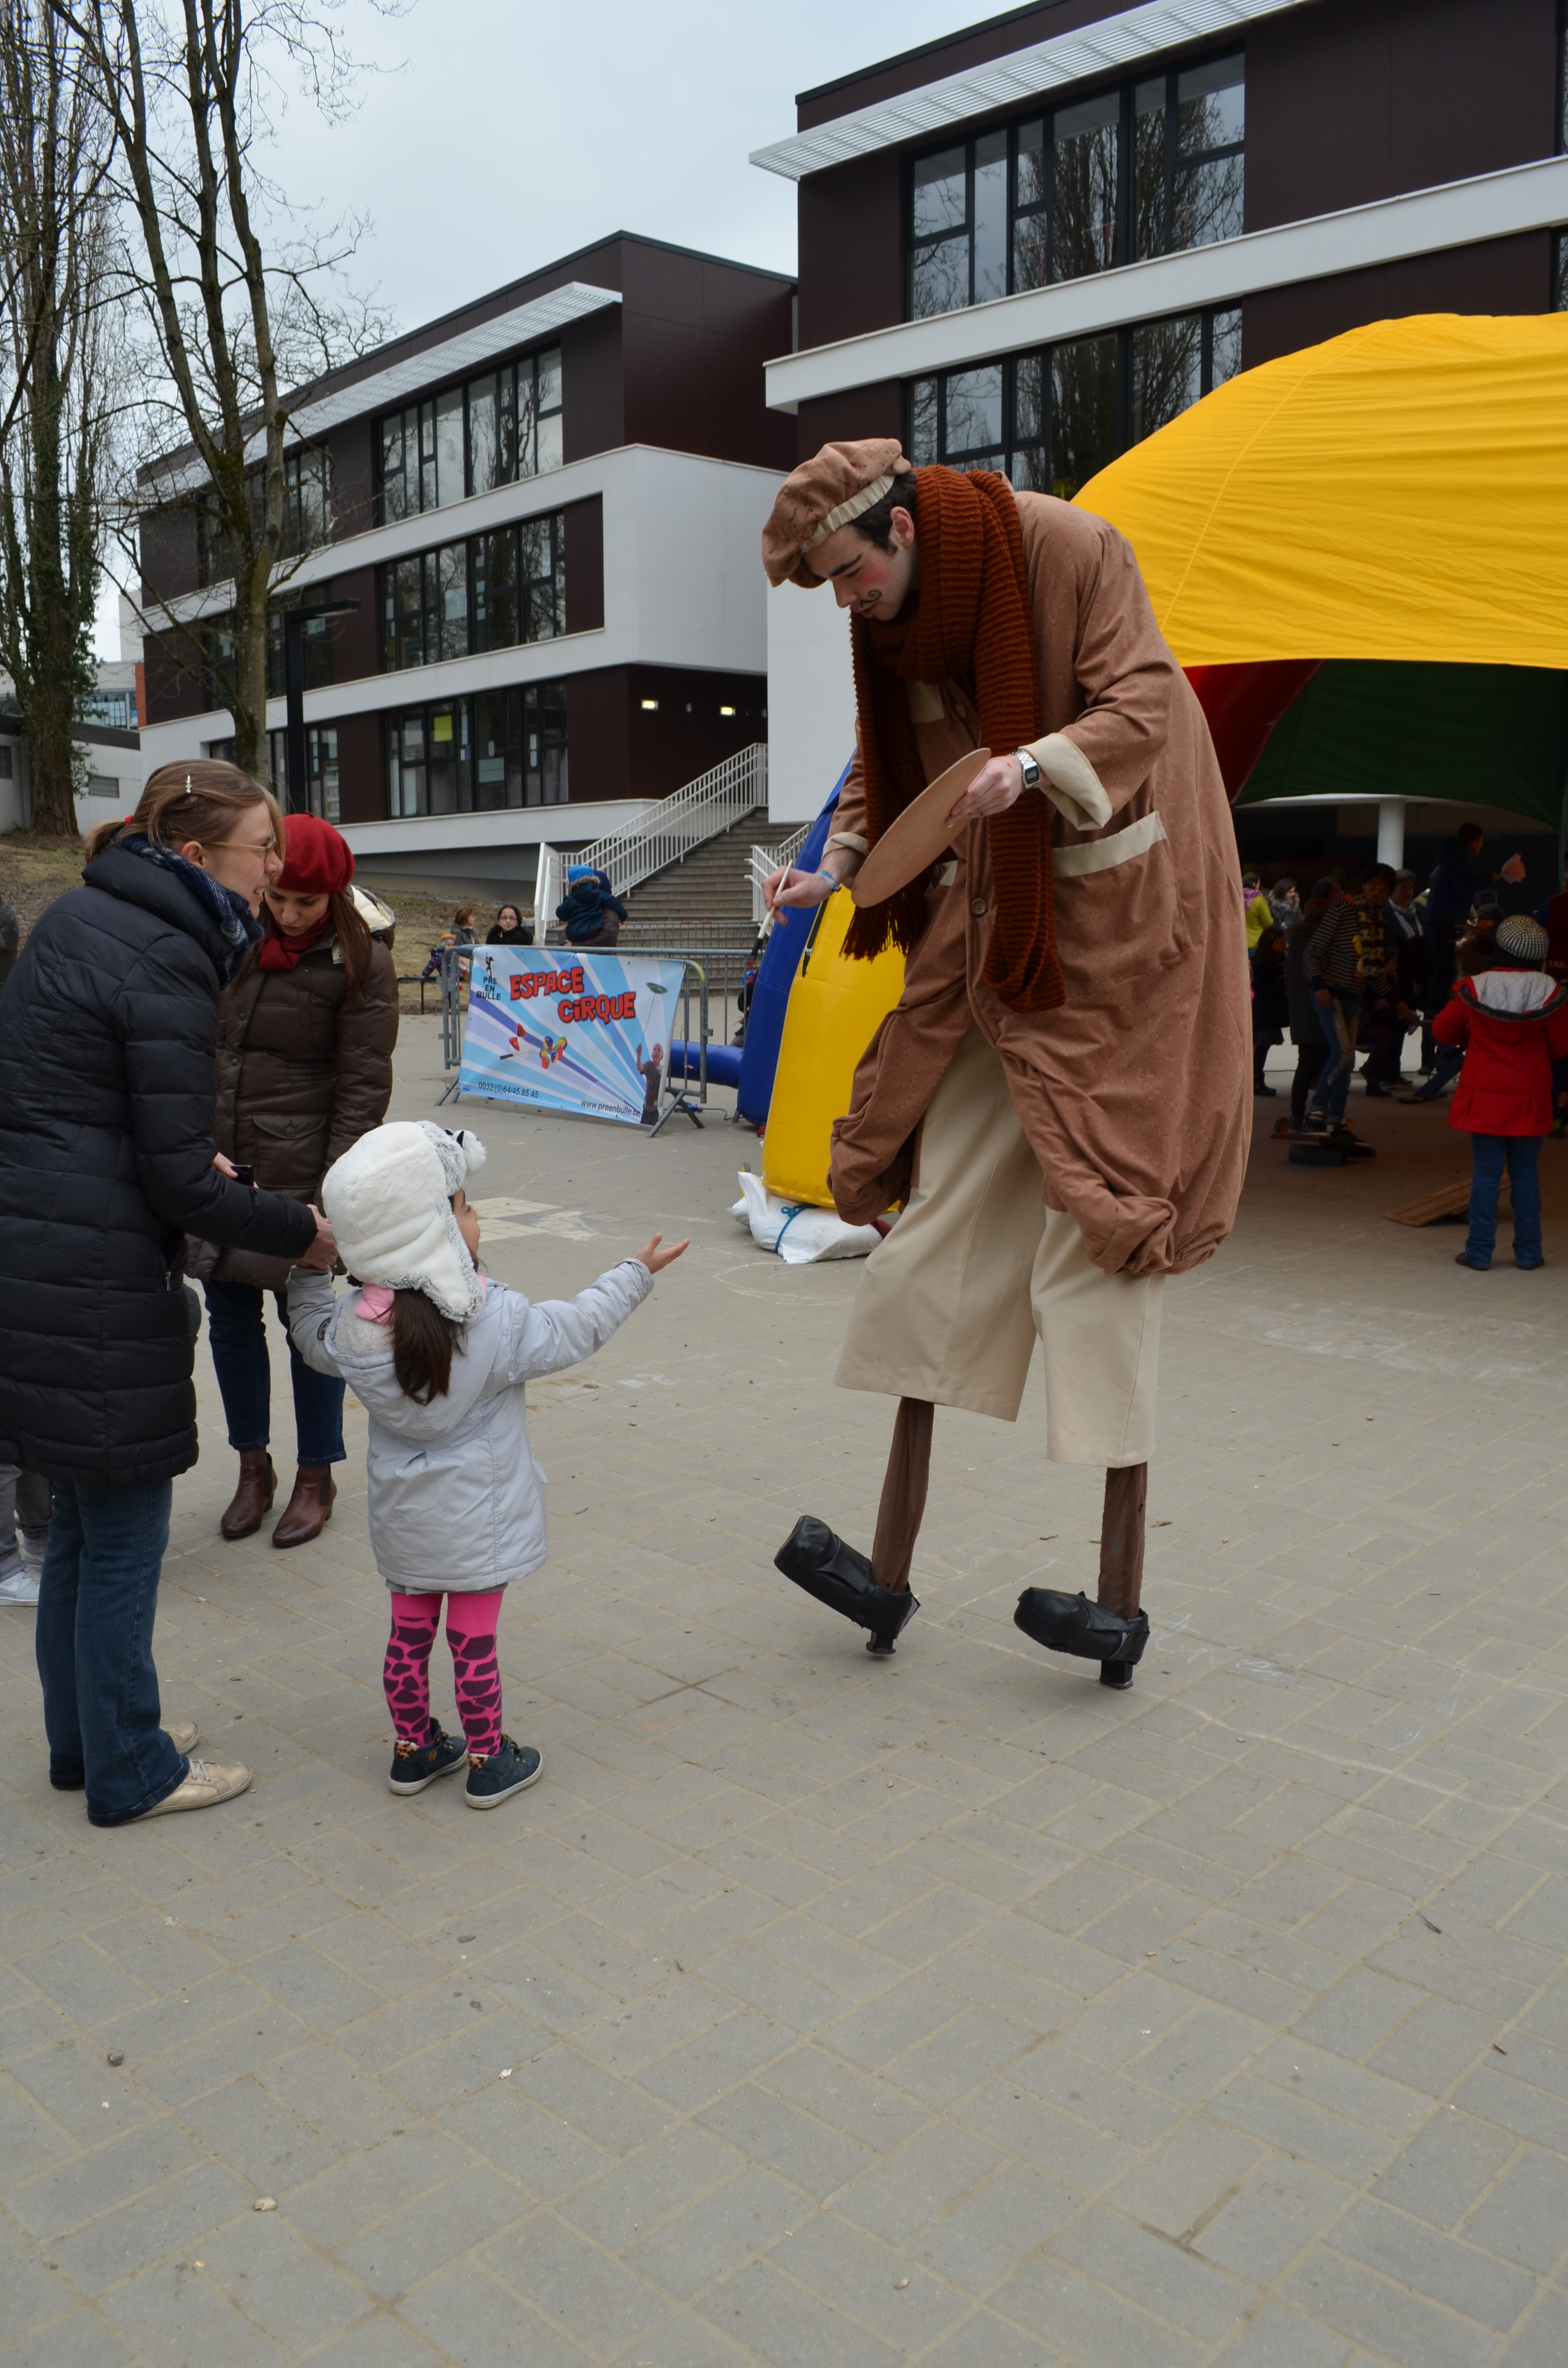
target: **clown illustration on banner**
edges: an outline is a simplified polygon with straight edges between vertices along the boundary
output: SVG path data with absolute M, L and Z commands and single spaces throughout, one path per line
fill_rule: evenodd
M 459 1085 L 462 1093 L 636 1125 L 653 1123 L 667 1069 L 671 1021 L 684 975 L 682 963 L 570 949 L 475 948 Z

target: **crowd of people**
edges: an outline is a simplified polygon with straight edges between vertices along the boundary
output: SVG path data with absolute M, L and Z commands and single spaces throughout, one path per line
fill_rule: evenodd
M 1268 1054 L 1289 1033 L 1297 1053 L 1289 1115 L 1276 1131 L 1329 1139 L 1352 1133 L 1346 1105 L 1358 1052 L 1366 1094 L 1385 1097 L 1402 1084 L 1404 1042 L 1421 1035 L 1420 1084 L 1405 1099 L 1426 1103 L 1453 1089 L 1449 1123 L 1473 1139 L 1471 1232 L 1458 1262 L 1485 1271 L 1494 1253 L 1501 1177 L 1508 1173 L 1514 1210 L 1516 1264 L 1528 1269 L 1542 1264 L 1539 1163 L 1540 1140 L 1568 1133 L 1568 883 L 1533 915 L 1507 914 L 1493 892 L 1525 877 L 1517 854 L 1492 873 L 1482 869 L 1483 831 L 1468 823 L 1446 848 L 1422 894 L 1411 871 L 1377 861 L 1365 866 L 1354 893 L 1332 875 L 1318 879 L 1302 904 L 1296 881 L 1282 875 L 1266 894 L 1259 872 L 1243 872 L 1242 895 L 1253 976 L 1254 1096 L 1276 1096 L 1265 1075 Z
M 483 1147 L 426 1121 L 386 1124 L 398 1022 L 391 911 L 354 884 L 352 850 L 328 821 L 280 814 L 268 790 L 227 762 L 202 759 L 155 770 L 132 816 L 90 835 L 82 885 L 50 905 L 5 978 L 0 1060 L 0 1589 L 37 1606 L 36 1647 L 51 1785 L 85 1793 L 89 1821 L 108 1827 L 219 1804 L 249 1787 L 246 1766 L 199 1753 L 195 1721 L 164 1722 L 151 1644 L 176 1477 L 198 1460 L 194 1364 L 203 1314 L 238 1478 L 217 1528 L 230 1543 L 256 1533 L 275 1501 L 266 1301 L 273 1296 L 288 1338 L 298 1468 L 270 1543 L 285 1549 L 318 1537 L 332 1516 L 347 1384 L 369 1415 L 368 1495 L 372 1549 L 392 1608 L 382 1680 L 395 1731 L 391 1789 L 403 1795 L 464 1768 L 468 1805 L 491 1809 L 537 1780 L 540 1755 L 505 1735 L 495 1634 L 503 1588 L 544 1559 L 544 1503 L 528 1438 L 522 1384 L 592 1354 L 646 1297 L 654 1276 L 686 1248 L 653 1240 L 571 1302 L 533 1304 L 478 1273 L 479 1219 L 463 1189 Z M 463 1736 L 449 1738 L 430 1714 L 426 1667 L 444 1601 Z M 502 906 L 487 942 L 531 943 L 516 905 Z M 461 907 L 453 928 L 478 942 L 473 907 Z

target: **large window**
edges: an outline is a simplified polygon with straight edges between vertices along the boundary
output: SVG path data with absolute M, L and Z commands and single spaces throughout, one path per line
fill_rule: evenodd
M 390 672 L 551 638 L 564 630 L 563 518 L 559 512 L 506 526 L 483 536 L 389 564 L 380 571 L 383 670 Z
M 299 558 L 317 549 L 326 541 L 329 528 L 332 483 L 330 457 L 324 447 L 295 446 L 283 455 L 284 495 L 279 557 L 285 560 Z M 198 506 L 199 579 L 203 586 L 228 580 L 234 573 L 232 547 L 222 518 L 209 496 Z M 263 524 L 264 478 L 260 469 L 247 474 L 246 492 L 253 535 L 259 537 Z
M 556 681 L 498 690 L 393 712 L 387 717 L 387 811 L 392 816 L 449 814 L 566 803 L 568 791 L 565 688 Z
M 1154 75 L 945 147 L 912 163 L 907 218 L 908 316 L 937 314 L 1136 260 L 1236 235 L 1244 227 L 1244 60 L 1235 53 Z
M 913 381 L 907 387 L 906 450 L 916 464 L 1000 470 L 1020 490 L 1051 493 L 1067 499 L 1119 452 L 1149 435 L 1240 369 L 1241 313 L 1231 309 L 1176 316 Z
M 337 728 L 333 726 L 307 727 L 306 736 L 307 796 L 309 812 L 335 824 L 340 819 L 340 790 Z M 276 729 L 268 734 L 268 754 L 271 786 L 281 799 L 287 791 L 287 732 Z
M 560 468 L 562 459 L 561 348 L 551 347 L 381 419 L 379 433 L 378 523 L 387 523 L 449 505 L 466 496 Z

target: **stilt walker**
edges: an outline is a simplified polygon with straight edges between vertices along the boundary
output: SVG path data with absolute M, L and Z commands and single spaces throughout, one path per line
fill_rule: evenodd
M 810 905 L 851 884 L 858 907 L 846 951 L 868 959 L 893 942 L 906 952 L 904 992 L 858 1064 L 849 1112 L 835 1125 L 830 1182 L 840 1216 L 862 1224 L 900 1201 L 903 1213 L 867 1264 L 835 1379 L 899 1401 L 870 1558 L 807 1515 L 776 1559 L 787 1577 L 869 1631 L 869 1650 L 887 1654 L 917 1607 L 908 1578 L 926 1502 L 935 1409 L 942 1405 L 1016 1421 L 1037 1338 L 1045 1360 L 1047 1461 L 1104 1467 L 1106 1489 L 1096 1598 L 1026 1588 L 1014 1619 L 1036 1642 L 1100 1662 L 1102 1683 L 1125 1688 L 1149 1634 L 1141 1605 L 1147 1468 L 1153 1447 L 1163 1282 L 1209 1258 L 1233 1223 L 1249 1134 L 1251 1035 L 1244 928 L 1231 813 L 1201 710 L 1154 621 L 1131 549 L 1104 520 L 989 472 L 912 468 L 891 438 L 829 445 L 785 481 L 763 536 L 770 583 L 832 587 L 851 616 L 858 747 L 819 872 L 783 867 L 767 883 L 772 905 Z

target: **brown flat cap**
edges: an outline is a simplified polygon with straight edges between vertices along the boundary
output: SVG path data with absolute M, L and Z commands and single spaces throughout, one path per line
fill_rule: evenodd
M 811 460 L 797 466 L 780 488 L 762 536 L 762 557 L 768 578 L 774 587 L 790 580 L 805 588 L 813 588 L 823 580 L 806 564 L 807 554 L 835 531 L 874 505 L 890 490 L 895 475 L 910 470 L 896 438 L 871 438 L 854 442 L 829 442 Z

